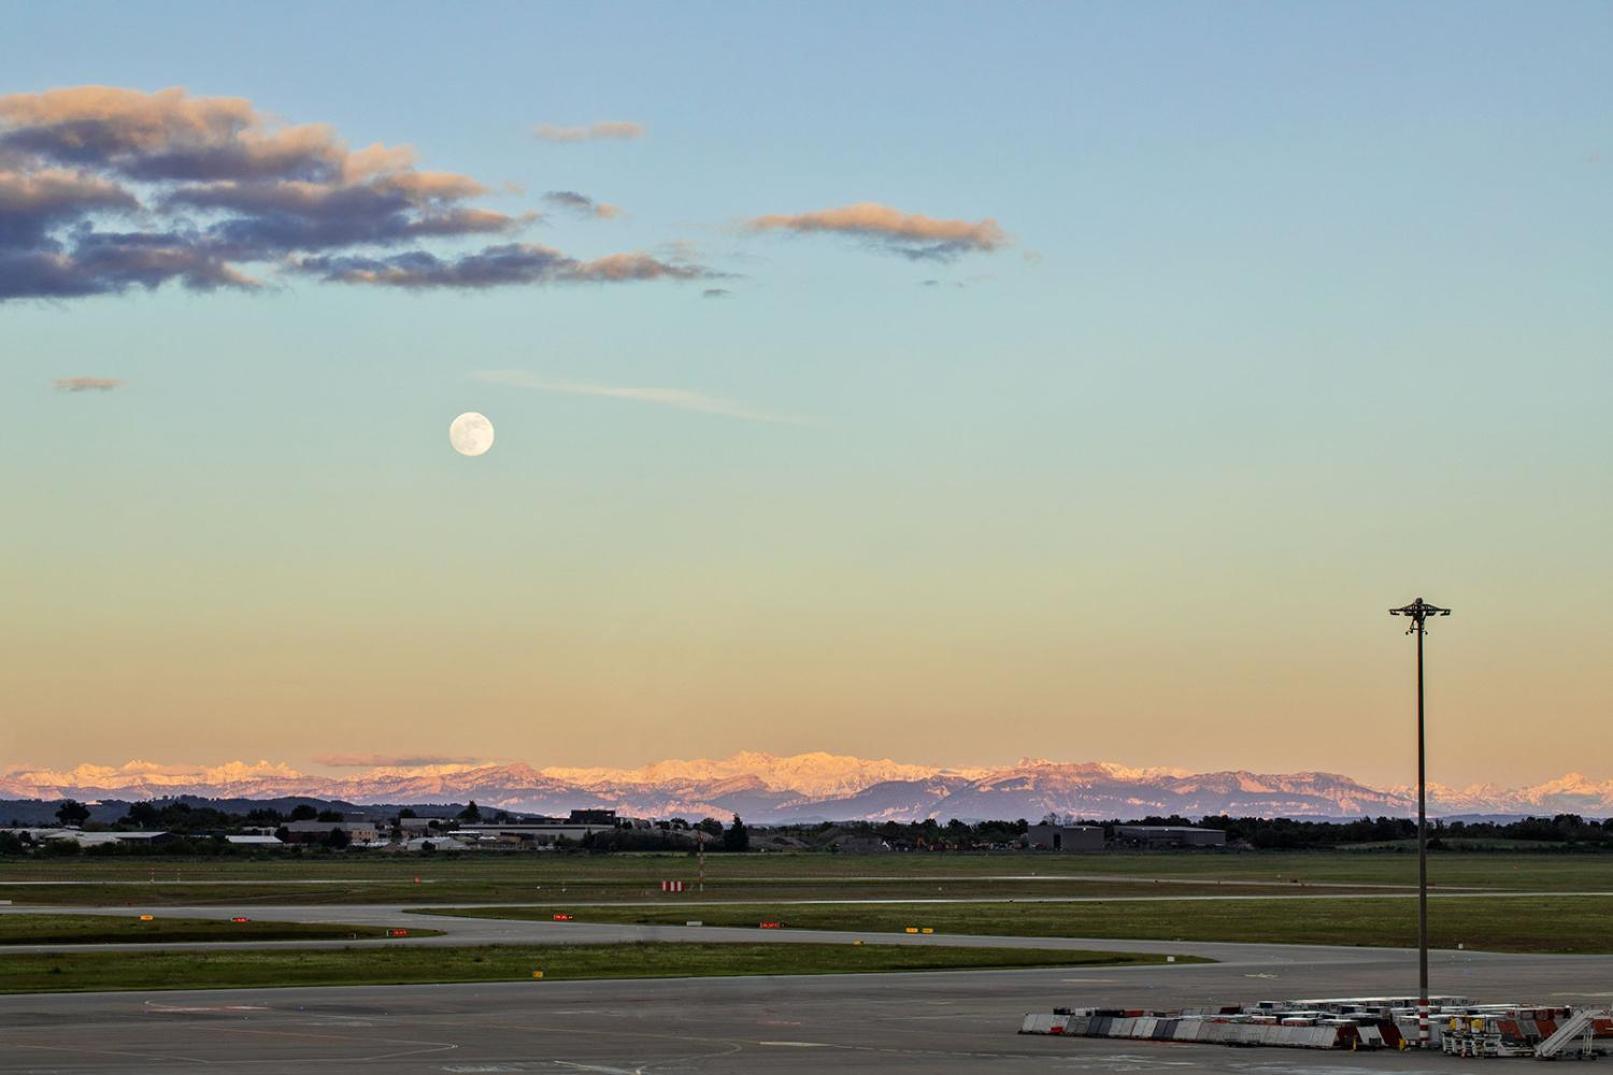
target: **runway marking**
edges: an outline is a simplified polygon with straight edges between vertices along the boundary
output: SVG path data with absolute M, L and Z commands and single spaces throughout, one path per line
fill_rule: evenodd
M 6 1041 L 6 1047 L 16 1049 L 32 1049 L 32 1050 L 135 1058 L 153 1063 L 161 1061 L 204 1064 L 208 1062 L 198 1058 L 168 1055 L 160 1053 L 145 1053 L 101 1047 L 88 1047 L 76 1045 L 53 1045 L 11 1041 Z
M 378 1041 L 384 1044 L 413 1047 L 390 1052 L 341 1059 L 343 1063 L 371 1062 L 412 1057 L 425 1053 L 454 1051 L 461 1047 L 456 1043 L 382 1038 Z M 313 1033 L 305 1031 L 285 1031 L 227 1026 L 216 1027 L 221 1033 L 297 1039 L 325 1040 L 352 1044 L 356 1040 L 349 1036 Z
M 759 1041 L 754 1044 L 764 1046 L 806 1048 L 827 1048 L 834 1047 L 827 1043 L 796 1041 Z

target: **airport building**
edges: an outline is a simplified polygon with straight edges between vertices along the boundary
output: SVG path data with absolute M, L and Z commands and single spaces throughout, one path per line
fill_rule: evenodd
M 561 840 L 576 843 L 593 834 L 621 829 L 653 829 L 653 822 L 643 819 L 619 817 L 614 810 L 587 809 L 571 811 L 568 818 L 532 818 L 502 823 L 462 823 L 451 833 L 456 839 L 477 846 L 541 847 L 552 846 Z
M 19 839 L 36 844 L 57 841 L 71 842 L 85 848 L 114 844 L 158 846 L 168 843 L 178 838 L 178 834 L 162 831 L 87 831 L 72 827 L 1 829 Z
M 1096 825 L 1060 825 L 1043 823 L 1029 826 L 1026 835 L 1026 846 L 1033 850 L 1056 851 L 1103 851 L 1105 846 L 1104 827 Z
M 332 830 L 344 830 L 353 845 L 364 845 L 377 843 L 378 833 L 375 823 L 371 821 L 311 821 L 292 821 L 284 826 L 287 832 L 286 843 L 318 843 L 328 838 Z
M 1221 830 L 1182 826 L 1119 825 L 1114 827 L 1116 845 L 1152 848 L 1220 847 L 1226 846 L 1226 833 Z

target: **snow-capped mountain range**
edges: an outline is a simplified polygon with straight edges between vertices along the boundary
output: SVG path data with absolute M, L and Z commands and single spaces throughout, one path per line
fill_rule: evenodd
M 1124 818 L 1176 814 L 1193 818 L 1209 814 L 1305 817 L 1408 815 L 1416 810 L 1412 788 L 1374 789 L 1343 775 L 1321 772 L 1266 774 L 1242 771 L 1197 773 L 1171 768 L 1136 769 L 1105 762 L 1070 763 L 1028 759 L 1004 768 L 947 768 L 819 753 L 784 756 L 746 752 L 721 759 L 667 760 L 636 769 L 535 768 L 526 764 L 452 763 L 379 765 L 337 777 L 303 773 L 285 764 L 233 762 L 212 767 L 163 765 L 139 760 L 115 767 L 84 764 L 69 770 L 15 768 L 0 774 L 0 798 L 38 799 L 133 800 L 185 795 L 215 798 L 269 798 L 304 796 L 358 803 L 461 803 L 473 799 L 485 807 L 536 813 L 562 813 L 573 808 L 608 807 L 636 816 L 742 816 L 753 822 L 843 820 L 1039 818 L 1049 813 L 1089 818 Z M 1597 817 L 1613 815 L 1613 780 L 1598 783 L 1576 772 L 1538 785 L 1514 788 L 1430 786 L 1430 810 L 1437 814 L 1578 814 Z

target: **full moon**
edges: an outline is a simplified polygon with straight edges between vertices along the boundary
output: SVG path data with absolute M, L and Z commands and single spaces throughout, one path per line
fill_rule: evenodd
M 477 412 L 466 412 L 455 418 L 449 427 L 449 441 L 455 451 L 466 456 L 479 456 L 487 452 L 493 444 L 495 435 L 492 423 L 483 415 Z

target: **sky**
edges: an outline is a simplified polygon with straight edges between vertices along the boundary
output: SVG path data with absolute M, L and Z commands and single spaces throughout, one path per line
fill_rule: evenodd
M 1430 778 L 1446 783 L 1529 783 L 1573 770 L 1613 779 L 1613 435 L 1608 426 L 1613 282 L 1613 5 L 1430 2 L 1281 4 L 485 5 L 7 6 L 0 81 L 0 767 L 273 759 L 315 771 L 333 753 L 518 760 L 538 765 L 634 765 L 661 758 L 818 750 L 967 766 L 1039 757 L 1209 769 L 1329 770 L 1391 785 L 1413 778 L 1412 642 L 1386 610 L 1420 596 L 1456 610 L 1429 633 Z M 449 449 L 447 424 L 463 410 L 487 414 L 498 439 L 476 459 Z

